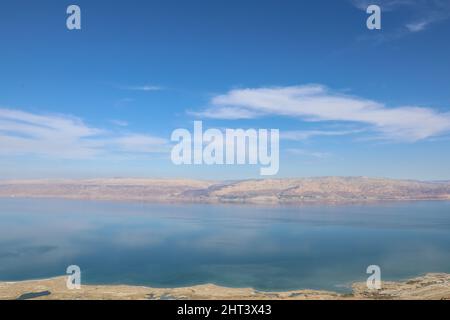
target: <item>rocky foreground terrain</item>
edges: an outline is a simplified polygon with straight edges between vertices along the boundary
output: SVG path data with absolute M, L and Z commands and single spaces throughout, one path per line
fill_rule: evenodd
M 153 300 L 168 299 L 191 300 L 202 300 L 206 299 L 217 300 L 264 300 L 268 299 L 275 300 L 446 300 L 450 299 L 450 274 L 427 274 L 427 275 L 403 282 L 383 282 L 381 290 L 369 290 L 365 283 L 357 283 L 353 285 L 353 293 L 341 294 L 333 292 L 309 290 L 302 290 L 282 292 L 263 292 L 248 288 L 227 288 L 209 284 L 189 287 L 168 289 L 130 286 L 82 285 L 80 290 L 68 290 L 66 286 L 67 277 L 59 277 L 51 279 L 19 282 L 6 282 L 0 283 L 0 300 L 13 299 L 34 299 L 71 300 L 75 299 L 90 300 L 134 300 L 138 299 Z
M 380 201 L 437 200 L 450 200 L 450 181 L 438 182 L 427 182 L 408 180 L 396 180 L 377 178 L 355 177 L 323 177 L 319 178 L 252 180 L 217 182 L 219 181 L 182 180 L 130 179 L 63 180 L 52 180 L 0 181 L 0 197 L 25 197 L 112 200 L 158 202 L 236 203 L 273 204 L 333 203 Z

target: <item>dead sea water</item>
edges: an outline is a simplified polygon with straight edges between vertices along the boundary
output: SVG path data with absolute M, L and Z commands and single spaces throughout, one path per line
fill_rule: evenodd
M 77 265 L 81 268 L 83 284 L 125 284 L 161 287 L 175 287 L 209 283 L 232 287 L 251 287 L 261 290 L 322 289 L 346 292 L 350 283 L 367 279 L 366 268 L 370 265 L 381 266 L 382 280 L 401 280 L 431 272 L 450 272 L 450 202 L 413 202 L 336 206 L 268 207 L 225 205 L 170 205 L 42 199 L 0 199 L 0 281 L 16 281 L 64 275 L 68 265 Z

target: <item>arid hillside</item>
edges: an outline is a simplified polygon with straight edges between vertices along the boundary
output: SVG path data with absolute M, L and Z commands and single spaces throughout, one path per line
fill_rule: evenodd
M 381 201 L 434 200 L 450 200 L 450 182 L 427 182 L 408 180 L 379 179 L 362 177 L 323 177 L 319 178 L 265 180 L 251 180 L 224 182 L 212 181 L 190 180 L 125 179 L 67 180 L 50 180 L 0 181 L 0 197 L 26 197 L 106 200 L 118 200 L 156 202 L 188 202 L 211 203 L 297 204 L 310 203 L 339 203 Z

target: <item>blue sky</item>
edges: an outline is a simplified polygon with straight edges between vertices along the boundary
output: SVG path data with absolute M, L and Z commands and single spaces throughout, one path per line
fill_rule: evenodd
M 336 176 L 369 176 L 431 180 L 450 179 L 450 41 L 450 1 L 421 1 L 399 0 L 369 1 L 382 7 L 382 30 L 367 30 L 366 25 L 368 2 L 363 0 L 322 1 L 99 1 L 18 1 L 1 1 L 0 13 L 0 178 L 180 177 L 184 178 L 239 179 L 259 177 L 259 166 L 174 166 L 170 159 L 170 134 L 176 128 L 192 129 L 194 120 L 202 120 L 205 127 L 226 128 L 279 128 L 281 133 L 279 177 Z M 82 13 L 82 30 L 70 31 L 66 28 L 66 8 L 71 4 L 80 5 Z

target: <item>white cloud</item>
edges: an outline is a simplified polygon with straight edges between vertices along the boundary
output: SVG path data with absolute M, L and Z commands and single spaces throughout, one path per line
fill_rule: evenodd
M 124 127 L 128 126 L 128 122 L 126 121 L 113 119 L 109 121 L 111 122 L 111 123 L 117 126 Z
M 64 115 L 40 115 L 13 109 L 0 108 L 0 155 L 34 155 L 64 159 L 85 159 L 107 154 L 124 153 L 160 152 L 168 142 L 166 140 L 146 135 L 138 135 L 134 133 L 123 134 L 104 130 L 86 125 L 80 118 Z
M 353 122 L 364 124 L 374 131 L 378 132 L 378 136 L 387 139 L 412 142 L 450 132 L 450 114 L 437 112 L 430 108 L 414 106 L 405 106 L 390 108 L 381 103 L 363 98 L 336 93 L 321 85 L 304 85 L 302 86 L 255 88 L 233 90 L 225 94 L 214 97 L 207 109 L 196 113 L 197 116 L 226 119 L 253 118 L 274 115 L 290 117 L 294 117 L 310 122 L 329 121 Z
M 132 134 L 124 136 L 114 139 L 113 143 L 120 147 L 120 149 L 125 151 L 132 152 L 148 153 L 155 152 L 161 152 L 165 150 L 167 141 L 161 138 L 151 136 L 139 134 Z
M 258 112 L 243 108 L 241 109 L 237 107 L 230 108 L 226 107 L 222 108 L 219 107 L 215 108 L 210 108 L 200 112 L 187 111 L 189 115 L 209 118 L 214 119 L 226 119 L 233 120 L 240 119 L 251 119 L 256 117 L 260 115 Z
M 406 28 L 411 32 L 416 32 L 424 30 L 428 23 L 423 21 L 422 22 L 418 22 L 414 23 L 406 24 Z
M 114 106 L 117 108 L 126 106 L 133 102 L 135 100 L 132 98 L 122 98 L 115 102 Z
M 159 91 L 164 90 L 164 88 L 160 86 L 150 85 L 144 85 L 140 86 L 123 86 L 120 88 L 126 90 L 141 91 Z
M 290 148 L 292 149 L 286 149 L 287 152 L 293 155 L 300 156 L 310 157 L 318 159 L 323 159 L 328 158 L 332 155 L 330 153 L 313 151 L 309 151 L 304 149 L 294 149 Z
M 313 130 L 297 131 L 293 130 L 295 131 L 284 131 L 280 133 L 281 138 L 287 140 L 300 141 L 307 140 L 314 137 L 321 136 L 339 136 L 350 135 L 362 132 L 364 130 L 351 130 L 333 131 Z
M 351 0 L 354 6 L 365 11 L 369 5 L 376 4 L 380 6 L 383 12 L 407 9 L 405 13 L 409 14 L 407 18 L 408 22 L 403 21 L 398 28 L 391 32 L 385 32 L 382 34 L 377 34 L 377 38 L 382 41 L 387 40 L 392 40 L 397 39 L 412 33 L 416 33 L 425 30 L 432 25 L 450 18 L 450 1 L 446 0 L 374 0 Z

